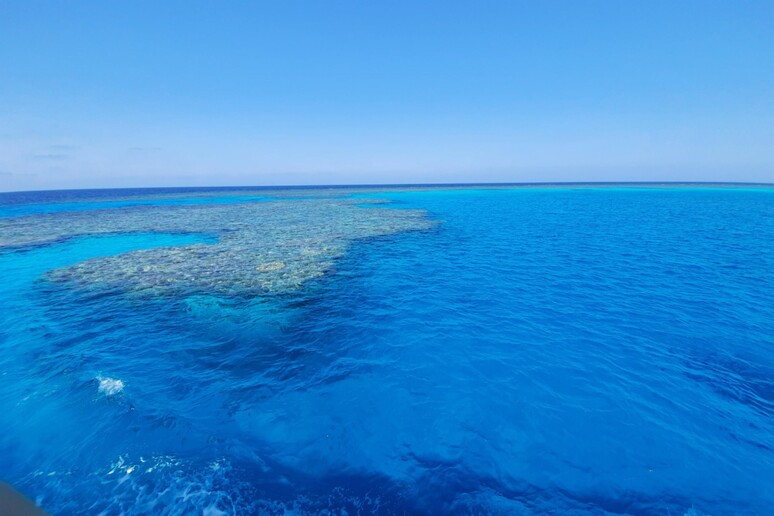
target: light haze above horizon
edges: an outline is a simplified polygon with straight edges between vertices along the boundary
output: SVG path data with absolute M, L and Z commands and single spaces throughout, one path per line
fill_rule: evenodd
M 182 186 L 508 182 L 687 181 L 774 182 L 774 1 L 657 1 L 323 2 L 290 1 L 245 3 L 187 2 L 81 2 L 0 1 L 0 191 L 47 189 Z

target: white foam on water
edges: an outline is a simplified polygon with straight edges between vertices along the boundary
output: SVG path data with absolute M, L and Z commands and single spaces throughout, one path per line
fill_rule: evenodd
M 118 394 L 122 392 L 125 386 L 123 380 L 106 377 L 98 376 L 95 378 L 99 381 L 98 391 L 102 394 L 109 396 L 113 396 Z

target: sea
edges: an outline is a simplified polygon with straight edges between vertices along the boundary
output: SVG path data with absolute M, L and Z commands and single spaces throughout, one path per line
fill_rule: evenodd
M 774 185 L 665 184 L 571 184 L 138 189 L 0 193 L 0 478 L 51 514 L 273 514 L 284 515 L 429 514 L 774 515 Z

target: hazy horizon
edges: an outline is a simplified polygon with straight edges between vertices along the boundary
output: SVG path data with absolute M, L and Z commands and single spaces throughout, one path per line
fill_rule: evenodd
M 774 182 L 774 54 L 774 3 L 652 2 L 645 4 L 552 2 L 491 2 L 484 7 L 458 2 L 377 4 L 292 2 L 237 5 L 180 2 L 132 4 L 5 2 L 0 11 L 0 191 L 102 188 L 380 184 L 577 182 Z
M 739 186 L 763 187 L 774 186 L 773 182 L 729 181 L 559 181 L 553 182 L 547 181 L 537 182 L 464 182 L 450 183 L 444 182 L 422 183 L 359 183 L 285 184 L 263 185 L 257 184 L 235 185 L 205 185 L 197 186 L 185 185 L 163 186 L 139 186 L 82 188 L 34 189 L 0 191 L 0 194 L 13 194 L 57 192 L 106 191 L 174 190 L 198 190 L 202 191 L 233 190 L 260 190 L 331 189 L 342 188 L 349 189 L 408 188 L 481 187 L 492 188 L 556 186 L 615 186 L 619 185 L 634 186 L 658 186 L 662 185 L 675 186 L 720 186 L 724 185 Z

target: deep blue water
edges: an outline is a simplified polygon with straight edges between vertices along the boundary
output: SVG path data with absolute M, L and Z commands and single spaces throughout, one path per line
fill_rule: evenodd
M 420 208 L 440 223 L 428 230 L 357 241 L 326 276 L 280 296 L 228 298 L 205 294 L 141 299 L 119 290 L 78 289 L 44 280 L 45 271 L 90 258 L 144 248 L 210 241 L 208 235 L 120 234 L 78 238 L 35 248 L 0 252 L 0 476 L 54 514 L 189 513 L 418 513 L 771 514 L 774 503 L 774 188 L 563 188 L 514 189 L 461 189 L 359 194 L 393 200 L 385 209 Z M 26 205 L 52 202 L 31 197 Z

